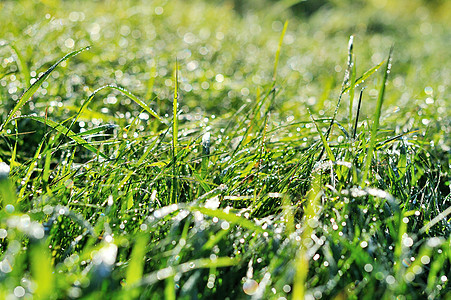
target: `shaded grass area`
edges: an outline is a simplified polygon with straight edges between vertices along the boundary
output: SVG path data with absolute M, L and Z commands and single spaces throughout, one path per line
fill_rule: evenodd
M 445 298 L 450 296 L 450 173 L 449 59 L 443 59 L 450 42 L 446 15 L 447 1 L 430 7 L 420 1 L 379 4 L 326 1 L 323 6 L 296 15 L 303 2 L 291 10 L 283 3 L 266 3 L 260 8 L 244 2 L 238 15 L 231 2 L 131 1 L 111 2 L 8 1 L 0 3 L 5 20 L 2 30 L 0 85 L 1 115 L 1 168 L 1 226 L 0 298 L 26 297 L 47 298 L 183 298 L 276 299 L 366 298 Z M 387 53 L 395 42 L 392 61 Z M 89 51 L 77 52 L 91 44 Z

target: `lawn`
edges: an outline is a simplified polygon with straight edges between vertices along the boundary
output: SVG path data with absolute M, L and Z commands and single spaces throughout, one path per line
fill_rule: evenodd
M 137 0 L 111 1 L 4 0 L 0 6 L 0 299 L 376 299 L 451 299 L 451 190 L 451 72 L 451 2 L 443 0 L 275 1 Z

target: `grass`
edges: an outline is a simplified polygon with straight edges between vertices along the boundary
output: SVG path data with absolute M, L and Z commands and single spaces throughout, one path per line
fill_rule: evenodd
M 0 161 L 0 298 L 75 299 L 162 299 L 226 298 L 231 299 L 363 299 L 377 297 L 384 299 L 446 299 L 450 297 L 450 165 L 449 74 L 450 64 L 444 49 L 449 49 L 448 2 L 397 1 L 393 3 L 329 1 L 317 9 L 308 2 L 261 5 L 244 2 L 234 11 L 231 2 L 135 1 L 58 2 L 48 1 L 5 1 L 1 3 L 2 27 L 0 83 Z

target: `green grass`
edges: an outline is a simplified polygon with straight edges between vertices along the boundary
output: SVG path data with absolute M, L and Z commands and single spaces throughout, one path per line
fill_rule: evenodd
M 31 297 L 38 299 L 198 299 L 348 299 L 446 299 L 451 297 L 450 201 L 451 161 L 449 75 L 451 64 L 446 53 L 450 46 L 449 2 L 418 1 L 322 1 L 319 8 L 310 1 L 255 2 L 235 1 L 45 1 L 1 1 L 0 82 L 0 298 Z

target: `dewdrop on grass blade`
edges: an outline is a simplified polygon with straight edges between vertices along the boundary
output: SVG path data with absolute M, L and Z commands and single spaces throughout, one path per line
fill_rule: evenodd
M 243 285 L 243 291 L 248 295 L 254 295 L 257 291 L 258 287 L 258 283 L 255 280 L 251 279 L 247 279 Z

